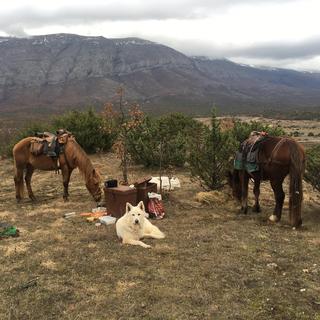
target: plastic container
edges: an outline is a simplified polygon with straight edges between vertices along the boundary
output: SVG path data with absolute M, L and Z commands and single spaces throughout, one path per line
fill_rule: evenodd
M 107 212 L 107 208 L 105 207 L 96 207 L 98 208 L 93 208 L 92 211 L 92 213 L 103 212 Z
M 118 187 L 118 181 L 114 179 L 110 180 L 106 180 L 104 184 L 106 188 L 109 188 Z
M 105 198 L 107 210 L 108 214 L 113 216 L 119 218 L 125 214 L 126 208 L 126 203 L 128 202 L 133 205 L 135 206 L 137 203 L 137 189 L 135 188 L 131 188 L 127 186 L 117 186 L 119 187 L 111 188 L 104 188 Z
M 113 224 L 116 222 L 116 218 L 111 216 L 103 216 L 99 218 L 99 222 L 102 224 L 108 225 Z

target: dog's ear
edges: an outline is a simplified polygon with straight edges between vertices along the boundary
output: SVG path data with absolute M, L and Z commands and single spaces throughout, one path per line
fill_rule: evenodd
M 126 206 L 126 212 L 127 214 L 130 210 L 131 212 L 131 209 L 134 207 L 129 203 L 127 201 Z
M 144 212 L 145 212 L 145 207 L 143 201 L 140 201 L 138 204 L 138 208 Z

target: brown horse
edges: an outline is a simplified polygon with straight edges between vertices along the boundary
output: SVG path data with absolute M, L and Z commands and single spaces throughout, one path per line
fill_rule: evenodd
M 260 192 L 260 182 L 263 180 L 269 180 L 274 193 L 276 203 L 273 215 L 269 217 L 269 221 L 276 222 L 280 221 L 282 212 L 283 204 L 285 196 L 282 186 L 285 177 L 289 174 L 290 178 L 289 195 L 289 216 L 290 224 L 294 227 L 298 227 L 302 224 L 301 213 L 301 207 L 303 198 L 302 179 L 304 171 L 305 157 L 304 149 L 301 144 L 290 138 L 272 137 L 268 137 L 260 143 L 260 147 L 258 157 L 259 170 L 254 172 L 249 173 L 245 170 L 238 170 L 234 169 L 233 173 L 229 172 L 229 183 L 233 189 L 233 194 L 241 203 L 243 213 L 247 213 L 248 206 L 247 202 L 248 192 L 248 182 L 251 177 L 254 181 L 254 186 L 255 204 L 253 208 L 254 212 L 260 212 L 259 198 Z
M 58 143 L 62 146 L 64 151 L 59 156 L 59 163 L 63 178 L 64 193 L 63 196 L 64 200 L 68 200 L 68 187 L 72 171 L 76 168 L 83 174 L 86 186 L 88 190 L 96 202 L 101 201 L 100 177 L 94 168 L 90 160 L 84 151 L 70 133 L 66 132 L 61 135 L 58 135 Z M 13 152 L 15 171 L 14 179 L 16 192 L 16 198 L 18 202 L 23 198 L 24 186 L 23 176 L 25 170 L 25 180 L 28 192 L 29 198 L 34 201 L 35 199 L 31 186 L 31 180 L 34 169 L 52 171 L 57 169 L 55 161 L 51 157 L 44 155 L 34 156 L 30 151 L 31 142 L 35 137 L 27 137 L 18 142 L 13 148 Z

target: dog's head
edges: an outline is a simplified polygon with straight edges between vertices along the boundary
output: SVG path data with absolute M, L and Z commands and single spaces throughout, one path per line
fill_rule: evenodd
M 145 215 L 145 209 L 143 201 L 140 201 L 138 205 L 137 206 L 133 206 L 129 203 L 126 203 L 126 214 L 128 218 L 133 225 L 142 225 Z

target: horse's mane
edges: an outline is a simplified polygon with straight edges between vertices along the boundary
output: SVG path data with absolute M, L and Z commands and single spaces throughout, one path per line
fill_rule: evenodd
M 94 168 L 89 158 L 85 152 L 82 148 L 77 142 L 74 138 L 69 138 L 68 143 L 69 143 L 69 147 L 72 153 L 71 157 L 74 159 L 75 163 L 79 170 L 84 176 L 86 180 L 92 177 L 94 169 Z

